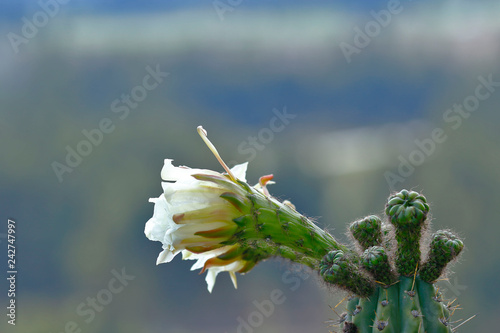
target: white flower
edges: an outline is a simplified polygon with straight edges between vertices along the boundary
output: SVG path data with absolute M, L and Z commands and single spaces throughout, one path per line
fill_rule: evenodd
M 197 260 L 192 269 L 202 268 L 208 271 L 206 279 L 209 291 L 213 288 L 217 274 L 222 271 L 228 271 L 236 288 L 236 279 L 235 272 L 247 271 L 254 263 L 246 261 L 241 258 L 241 247 L 237 244 L 228 245 L 223 243 L 232 237 L 237 228 L 237 224 L 232 220 L 242 215 L 238 206 L 221 196 L 229 194 L 245 200 L 245 193 L 242 187 L 230 177 L 214 171 L 172 166 L 172 159 L 166 159 L 161 174 L 163 180 L 162 185 L 164 193 L 157 198 L 149 199 L 155 204 L 153 216 L 145 225 L 145 234 L 150 240 L 163 242 L 163 251 L 158 255 L 157 264 L 169 262 L 181 251 L 183 258 Z M 247 166 L 247 162 L 231 168 L 232 176 L 244 182 Z

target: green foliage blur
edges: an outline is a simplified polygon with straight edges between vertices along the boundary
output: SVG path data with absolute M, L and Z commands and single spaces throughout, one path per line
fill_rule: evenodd
M 404 3 L 404 10 L 347 61 L 339 45 L 343 42 L 354 45 L 356 30 L 374 19 L 369 10 L 347 11 L 333 8 L 247 9 L 244 4 L 225 14 L 223 22 L 212 8 L 152 13 L 93 15 L 61 12 L 15 53 L 6 37 L 0 44 L 0 236 L 5 235 L 8 218 L 17 221 L 17 327 L 7 324 L 5 295 L 9 287 L 5 280 L 0 284 L 2 300 L 1 332 L 146 332 L 328 332 L 328 320 L 338 317 L 327 305 L 335 306 L 345 295 L 325 289 L 314 272 L 303 271 L 279 259 L 262 263 L 245 276 L 238 276 L 239 287 L 235 291 L 227 275 L 220 274 L 212 294 L 208 293 L 203 276 L 189 270 L 193 262 L 182 262 L 179 257 L 169 264 L 154 265 L 162 244 L 149 241 L 143 234 L 145 222 L 152 216 L 153 206 L 147 199 L 161 194 L 160 173 L 164 158 L 174 158 L 174 164 L 223 171 L 195 131 L 202 124 L 224 159 L 232 165 L 250 160 L 248 179 L 253 185 L 261 175 L 273 173 L 277 184 L 268 188 L 277 198 L 290 200 L 301 211 L 344 242 L 347 223 L 369 214 L 381 214 L 390 192 L 404 188 L 422 191 L 430 203 L 434 230 L 448 227 L 463 236 L 466 248 L 448 281 L 440 282 L 451 300 L 456 297 L 462 306 L 453 319 L 465 319 L 479 312 L 479 316 L 458 331 L 492 331 L 500 308 L 496 283 L 500 272 L 498 244 L 500 188 L 500 86 L 472 112 L 459 113 L 447 111 L 473 94 L 484 77 L 500 83 L 500 40 L 499 7 L 438 6 L 421 3 Z M 282 291 L 286 301 L 275 306 L 270 316 L 254 314 L 275 289 Z M 141 89 L 149 69 L 169 73 L 151 90 Z M 108 293 L 109 283 L 122 268 L 132 278 L 117 292 Z M 20 31 L 22 22 L 0 24 L 1 35 Z M 2 236 L 0 245 L 5 276 L 6 272 L 6 238 Z M 108 133 L 95 134 L 103 120 Z M 434 130 L 444 130 L 438 141 L 432 139 Z M 284 122 L 277 114 L 293 114 Z M 92 307 L 92 298 L 106 301 Z M 90 140 L 84 133 L 94 133 L 95 145 Z M 127 104 L 125 95 L 139 97 Z

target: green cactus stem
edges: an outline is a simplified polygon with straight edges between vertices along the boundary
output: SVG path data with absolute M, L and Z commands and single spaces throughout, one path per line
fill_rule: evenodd
M 413 333 L 425 332 L 430 333 L 451 333 L 450 316 L 450 311 L 434 285 L 424 281 L 417 277 L 401 277 L 398 282 L 388 287 L 378 287 L 373 294 L 367 297 L 354 297 L 348 302 L 346 319 L 342 325 L 345 333 L 346 327 L 353 332 L 370 332 Z
M 407 276 L 412 276 L 415 270 L 420 264 L 421 251 L 420 250 L 420 242 L 422 230 L 424 228 L 429 208 L 424 197 L 413 191 L 402 190 L 402 191 L 390 197 L 385 210 L 391 222 L 395 228 L 395 235 L 398 245 L 395 263 L 397 269 L 400 275 Z
M 401 320 L 401 332 L 418 332 L 424 327 L 422 311 L 420 305 L 419 294 L 417 290 L 416 278 L 401 276 L 399 284 L 399 296 L 400 318 L 405 318 L 405 320 Z
M 373 294 L 367 297 L 359 298 L 359 300 L 355 306 L 358 310 L 356 315 L 352 316 L 352 323 L 357 327 L 368 327 L 373 324 L 374 317 L 378 304 L 378 300 L 379 296 L 380 288 L 377 288 Z
M 355 313 L 356 308 L 359 302 L 359 297 L 355 296 L 351 296 L 348 300 L 347 307 L 346 306 L 347 313 L 345 322 L 349 323 L 353 323 L 352 322 L 353 313 L 355 316 L 357 313 L 358 312 Z
M 384 331 L 382 332 L 396 333 L 400 333 L 399 326 L 400 328 L 399 303 L 399 284 L 397 284 L 386 288 L 380 288 L 377 308 L 373 322 L 373 332 Z M 360 332 L 368 331 L 368 328 L 360 328 Z
M 452 332 L 449 322 L 450 316 L 449 311 L 437 289 L 433 284 L 417 279 L 417 288 L 419 295 L 424 324 L 426 332 L 439 333 L 447 333 Z
M 380 246 L 372 246 L 364 251 L 362 255 L 362 262 L 363 266 L 367 271 L 371 273 L 377 283 L 388 286 L 392 284 L 396 281 L 396 277 L 392 270 L 390 266 L 389 259 L 384 248 Z
M 455 235 L 449 231 L 443 230 L 439 230 L 432 236 L 431 249 L 428 260 L 422 265 L 420 272 L 420 276 L 423 280 L 431 283 L 437 280 L 442 274 L 448 264 L 460 254 L 464 246 L 462 241 Z
M 342 288 L 362 297 L 366 297 L 372 295 L 375 290 L 374 282 L 363 274 L 360 270 L 355 258 L 354 258 L 340 250 L 334 250 L 325 255 L 320 264 L 319 270 L 320 274 L 326 282 L 330 283 Z

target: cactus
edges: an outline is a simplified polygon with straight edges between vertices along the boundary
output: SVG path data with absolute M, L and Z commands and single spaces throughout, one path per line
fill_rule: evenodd
M 451 317 L 456 307 L 446 304 L 435 283 L 443 274 L 447 265 L 459 255 L 463 248 L 463 242 L 449 230 L 439 230 L 432 235 L 426 260 L 422 260 L 422 251 L 429 228 L 429 207 L 425 197 L 416 192 L 404 190 L 389 197 L 385 210 L 387 221 L 373 215 L 351 223 L 348 230 L 355 244 L 348 246 L 340 243 L 332 235 L 316 226 L 314 222 L 299 213 L 290 202 L 281 202 L 270 195 L 266 187 L 273 176 L 264 176 L 256 186 L 247 185 L 245 177 L 246 164 L 228 168 L 206 136 L 206 132 L 200 127 L 199 132 L 226 171 L 226 175 L 209 170 L 174 167 L 171 160 L 166 159 L 162 173 L 164 194 L 150 200 L 155 203 L 154 216 L 146 223 L 145 234 L 149 239 L 163 242 L 163 249 L 156 263 L 170 262 L 179 252 L 186 259 L 198 260 L 193 267 L 208 271 L 206 280 L 211 293 L 218 272 L 228 271 L 236 288 L 236 273 L 246 274 L 259 262 L 272 257 L 280 257 L 305 265 L 318 272 L 327 285 L 335 286 L 350 293 L 345 310 L 336 324 L 344 332 L 436 333 L 453 332 Z
M 454 309 L 443 301 L 443 297 L 434 284 L 442 275 L 447 265 L 459 255 L 463 248 L 463 242 L 449 230 L 439 230 L 433 234 L 428 257 L 422 264 L 421 259 L 422 234 L 428 229 L 427 217 L 429 210 L 425 197 L 413 191 L 404 190 L 389 197 L 385 212 L 394 229 L 394 237 L 397 242 L 397 248 L 392 251 L 386 246 L 393 243 L 386 238 L 391 236 L 390 232 L 383 233 L 383 224 L 379 218 L 371 216 L 351 224 L 349 229 L 351 234 L 358 244 L 361 261 L 353 259 L 339 267 L 356 275 L 365 270 L 371 278 L 363 281 L 364 285 L 377 284 L 375 289 L 360 289 L 361 283 L 357 282 L 357 288 L 353 288 L 346 282 L 332 276 L 336 273 L 341 276 L 347 272 L 338 273 L 328 268 L 337 264 L 337 250 L 332 251 L 322 259 L 320 275 L 328 282 L 334 283 L 355 295 L 348 303 L 346 319 L 339 325 L 343 332 L 402 332 L 409 333 L 426 332 L 430 333 L 453 332 L 450 317 Z M 359 269 L 353 269 L 357 264 Z

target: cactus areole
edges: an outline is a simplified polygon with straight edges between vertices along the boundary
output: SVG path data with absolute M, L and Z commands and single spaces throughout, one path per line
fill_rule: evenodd
M 171 261 L 177 253 L 182 253 L 182 258 L 198 260 L 192 268 L 207 271 L 208 290 L 212 292 L 217 274 L 224 271 L 229 273 L 236 288 L 236 273 L 246 274 L 259 262 L 272 257 L 281 257 L 306 266 L 318 272 L 326 284 L 334 286 L 349 292 L 344 302 L 337 306 L 343 312 L 332 326 L 338 332 L 431 333 L 454 332 L 452 316 L 457 307 L 445 301 L 434 283 L 443 275 L 448 264 L 457 258 L 464 246 L 458 236 L 447 230 L 439 230 L 430 236 L 430 242 L 423 242 L 423 236 L 429 233 L 428 206 L 426 198 L 418 192 L 403 190 L 390 196 L 385 208 L 386 217 L 382 218 L 372 215 L 350 224 L 349 231 L 355 244 L 350 246 L 339 243 L 332 235 L 316 226 L 314 222 L 299 213 L 289 201 L 281 202 L 270 195 L 265 185 L 271 184 L 272 175 L 262 177 L 257 185 L 251 186 L 245 181 L 246 164 L 228 169 L 207 137 L 204 130 L 199 128 L 200 134 L 226 170 L 225 174 L 209 170 L 172 166 L 172 160 L 166 160 L 162 173 L 164 194 L 150 200 L 155 203 L 154 216 L 146 223 L 145 234 L 149 239 L 162 242 L 164 248 L 157 259 L 157 264 Z M 427 255 L 422 259 L 422 248 Z

